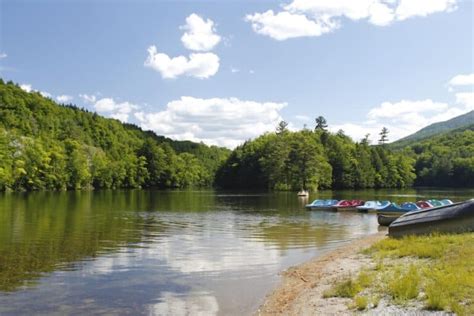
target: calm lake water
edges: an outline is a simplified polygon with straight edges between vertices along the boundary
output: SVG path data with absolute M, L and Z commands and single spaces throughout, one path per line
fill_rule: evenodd
M 81 315 L 99 314 L 160 315 L 202 314 L 241 315 L 252 314 L 262 302 L 264 297 L 279 281 L 278 272 L 335 248 L 355 238 L 376 232 L 378 228 L 375 215 L 341 212 L 306 211 L 303 206 L 307 202 L 297 198 L 294 193 L 228 193 L 212 191 L 111 191 L 11 194 L 0 195 L 0 315 L 16 314 Z M 474 197 L 474 190 L 374 190 L 368 191 L 323 192 L 311 195 L 309 201 L 316 198 L 335 198 L 388 199 L 398 202 L 431 198 L 449 198 L 458 201 Z

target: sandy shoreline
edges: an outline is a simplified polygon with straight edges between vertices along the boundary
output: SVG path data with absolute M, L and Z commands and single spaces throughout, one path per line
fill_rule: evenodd
M 331 287 L 335 281 L 348 275 L 357 273 L 361 268 L 370 266 L 372 263 L 370 259 L 360 253 L 361 250 L 370 246 L 381 239 L 385 238 L 387 231 L 383 231 L 358 239 L 346 245 L 332 251 L 320 257 L 315 258 L 298 266 L 292 267 L 282 272 L 282 280 L 278 287 L 266 297 L 265 301 L 260 307 L 255 314 L 258 315 L 321 315 L 325 314 L 338 315 L 352 314 L 347 305 L 351 300 L 342 298 L 322 298 L 323 292 Z

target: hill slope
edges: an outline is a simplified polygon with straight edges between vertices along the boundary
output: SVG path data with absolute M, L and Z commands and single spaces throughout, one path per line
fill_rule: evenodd
M 105 118 L 72 105 L 62 106 L 36 92 L 27 93 L 11 81 L 7 83 L 0 79 L 0 190 L 20 190 L 108 188 L 154 186 L 165 187 L 183 187 L 191 185 L 212 185 L 215 172 L 231 151 L 226 149 L 189 142 L 176 142 L 130 124 L 123 124 L 117 120 Z
M 433 136 L 465 127 L 468 127 L 469 125 L 474 123 L 474 110 L 467 113 L 456 117 L 446 121 L 435 123 L 425 127 L 413 134 L 392 143 L 391 146 L 397 148 L 406 146 L 414 142 L 429 138 L 429 137 Z

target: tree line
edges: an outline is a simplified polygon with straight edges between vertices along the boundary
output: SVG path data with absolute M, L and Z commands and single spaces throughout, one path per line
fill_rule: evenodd
M 232 151 L 226 149 L 188 141 L 175 141 L 148 131 L 144 131 L 132 124 L 125 124 L 113 119 L 108 119 L 73 105 L 60 105 L 36 92 L 28 93 L 12 82 L 6 83 L 0 79 L 0 191 L 11 190 L 15 191 L 154 187 L 163 188 L 182 188 L 192 186 L 216 186 L 222 188 L 292 190 L 383 188 L 407 187 L 412 185 L 423 186 L 474 186 L 474 126 L 413 142 L 401 148 L 387 144 L 389 131 L 384 126 L 377 145 L 370 145 L 368 135 L 356 143 L 342 131 L 333 134 L 327 130 L 328 124 L 324 117 L 320 116 L 315 119 L 315 128 L 295 132 L 288 130 L 288 124 L 282 120 L 275 131 L 246 142 Z
M 368 139 L 369 134 L 359 142 L 355 142 L 341 130 L 335 134 L 327 131 L 327 121 L 322 117 L 317 117 L 314 131 L 306 129 L 294 132 L 288 130 L 286 122 L 282 121 L 274 133 L 267 133 L 236 148 L 231 154 L 226 162 L 218 171 L 216 177 L 216 183 L 222 188 L 253 188 L 282 190 L 319 189 L 332 189 L 387 188 L 404 187 L 412 185 L 415 179 L 414 166 L 415 161 L 411 156 L 401 152 L 393 152 L 384 144 L 387 140 L 388 129 L 384 128 L 380 134 L 380 146 L 370 146 Z

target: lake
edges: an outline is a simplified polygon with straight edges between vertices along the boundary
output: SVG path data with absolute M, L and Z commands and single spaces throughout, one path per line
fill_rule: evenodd
M 29 314 L 68 315 L 103 314 L 159 315 L 201 314 L 206 315 L 248 315 L 256 310 L 268 292 L 278 283 L 280 271 L 326 252 L 354 239 L 378 231 L 376 215 L 341 212 L 306 211 L 303 206 L 307 202 L 296 197 L 295 193 L 266 193 L 224 192 L 208 190 L 190 191 L 119 190 L 120 191 L 11 193 L 0 195 L 0 315 Z M 403 190 L 325 191 L 311 195 L 309 201 L 316 198 L 333 198 L 388 199 L 398 202 L 431 198 L 450 198 L 456 201 L 474 198 L 474 190 L 424 189 Z

